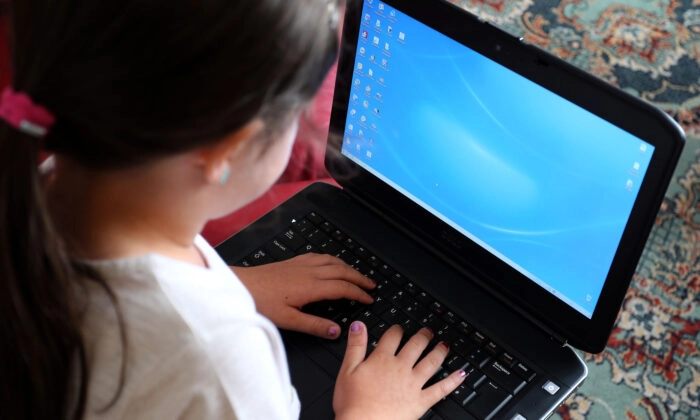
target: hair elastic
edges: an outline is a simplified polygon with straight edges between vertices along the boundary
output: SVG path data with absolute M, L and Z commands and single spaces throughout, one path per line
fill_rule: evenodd
M 55 121 L 55 117 L 45 108 L 34 103 L 26 93 L 16 92 L 8 85 L 2 92 L 0 99 L 0 117 L 13 127 L 27 134 L 40 138 L 46 135 Z

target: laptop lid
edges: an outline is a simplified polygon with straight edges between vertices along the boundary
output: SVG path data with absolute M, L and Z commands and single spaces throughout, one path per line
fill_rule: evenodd
M 685 140 L 679 127 L 659 110 L 444 1 L 386 0 L 350 1 L 346 12 L 325 166 L 341 186 L 421 242 L 464 274 L 464 280 L 478 283 L 560 341 L 589 352 L 600 352 L 606 343 Z

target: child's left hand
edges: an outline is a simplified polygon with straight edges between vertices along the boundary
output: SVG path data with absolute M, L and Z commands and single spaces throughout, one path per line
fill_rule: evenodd
M 344 298 L 367 304 L 373 303 L 373 298 L 361 288 L 372 289 L 376 286 L 373 281 L 358 272 L 336 257 L 318 254 L 304 254 L 288 260 L 254 267 L 231 267 L 253 296 L 258 311 L 280 328 L 292 330 L 332 339 L 338 338 L 341 331 L 339 325 L 333 321 L 305 313 L 300 310 L 306 304 L 323 300 L 332 300 Z

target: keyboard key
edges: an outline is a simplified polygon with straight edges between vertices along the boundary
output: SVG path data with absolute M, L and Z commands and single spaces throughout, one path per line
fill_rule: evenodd
M 306 235 L 306 239 L 313 244 L 319 247 L 325 242 L 331 238 L 327 234 L 320 229 L 316 229 L 312 230 Z
M 484 344 L 487 340 L 487 337 L 482 333 L 478 331 L 474 331 L 471 336 L 471 338 L 474 342 L 480 346 Z
M 476 394 L 474 389 L 462 383 L 450 394 L 450 398 L 451 398 L 456 402 L 462 406 L 468 403 Z
M 326 221 L 325 220 L 324 218 L 314 211 L 311 211 L 307 216 L 307 217 L 313 224 L 318 225 Z
M 307 219 L 303 219 L 299 221 L 292 224 L 292 228 L 297 232 L 302 235 L 306 234 L 311 230 L 315 228 L 313 224 Z
M 419 323 L 424 326 L 428 328 L 434 332 L 440 331 L 440 330 L 444 325 L 440 318 L 433 313 L 429 313 L 428 316 L 419 319 Z
M 465 410 L 463 406 L 457 403 L 453 400 L 449 398 L 442 400 L 435 405 L 432 409 L 441 416 L 446 419 L 454 419 L 477 420 L 470 416 Z
M 449 339 L 450 346 L 450 350 L 465 357 L 472 353 L 477 348 L 475 344 L 471 341 L 460 335 L 451 334 L 453 335 Z
M 441 328 L 433 330 L 435 334 L 435 338 L 439 341 L 443 341 L 448 342 L 451 336 L 451 328 L 443 323 L 440 327 Z
M 467 404 L 468 410 L 477 417 L 486 420 L 492 419 L 503 406 L 511 399 L 511 395 L 504 390 L 492 381 L 486 380 L 477 390 L 476 396 Z
M 366 310 L 362 312 L 358 318 L 358 320 L 362 321 L 366 326 L 369 332 L 380 320 L 378 316 L 371 310 Z
M 527 382 L 531 382 L 534 378 L 536 376 L 534 371 L 525 365 L 521 362 L 517 362 L 513 367 L 513 371 Z
M 352 266 L 354 268 L 362 274 L 368 277 L 372 278 L 376 275 L 374 270 L 372 269 L 360 259 L 358 257 L 356 264 Z
M 349 237 L 345 237 L 343 234 L 342 239 L 343 237 L 342 242 L 345 248 L 354 252 L 355 250 L 359 245 L 355 240 Z
M 442 318 L 448 325 L 455 326 L 457 323 L 457 319 L 456 315 L 452 312 L 448 311 L 443 314 Z
M 487 352 L 488 352 L 493 356 L 497 356 L 500 352 L 500 347 L 492 341 L 489 340 L 484 348 Z
M 448 355 L 448 357 L 443 364 L 446 370 L 450 371 L 450 372 L 462 369 L 462 368 L 466 367 L 467 363 L 466 359 L 459 355 Z
M 408 282 L 404 287 L 404 289 L 408 294 L 412 296 L 416 296 L 420 291 L 420 289 L 412 282 Z
M 332 232 L 336 230 L 335 226 L 331 224 L 331 223 L 327 221 L 324 221 L 319 224 L 318 223 L 318 228 L 319 228 L 326 233 L 330 234 Z
M 276 261 L 281 261 L 289 259 L 295 256 L 295 253 L 285 244 L 279 239 L 275 239 L 269 244 L 266 247 L 272 259 Z
M 308 243 L 307 243 L 300 248 L 296 250 L 296 254 L 299 255 L 310 253 L 319 253 L 318 249 L 312 244 Z
M 302 234 L 293 228 L 289 228 L 277 238 L 284 243 L 292 250 L 296 250 L 302 247 L 306 242 Z
M 467 321 L 460 320 L 457 325 L 457 329 L 461 334 L 468 335 L 472 332 L 472 328 L 471 325 L 466 322 Z
M 274 262 L 274 259 L 269 255 L 268 251 L 264 250 L 265 249 L 261 249 L 256 251 L 251 254 L 246 258 L 251 264 L 255 266 L 269 263 Z
M 430 307 L 431 311 L 438 315 L 442 316 L 445 311 L 445 309 L 441 303 L 434 301 Z
M 387 277 L 389 277 L 393 276 L 394 272 L 395 272 L 393 268 L 388 265 L 384 263 L 382 263 L 378 265 L 378 269 L 380 273 Z
M 499 360 L 494 360 L 483 367 L 483 372 L 492 379 L 504 387 L 510 394 L 515 394 L 525 386 L 526 382 L 519 376 L 514 373 L 500 362 Z
M 423 291 L 419 291 L 416 296 L 416 299 L 422 304 L 428 307 L 431 307 L 435 301 L 434 300 L 427 292 Z
M 400 307 L 403 312 L 413 319 L 420 319 L 416 316 L 419 309 L 419 304 L 415 300 L 408 298 L 403 301 Z
M 337 241 L 344 244 L 347 248 L 347 245 L 345 245 L 347 241 L 347 240 L 351 240 L 351 245 L 355 246 L 352 243 L 352 239 L 346 237 L 345 233 L 338 229 L 334 229 L 329 233 L 332 238 Z
M 371 266 L 372 268 L 377 269 L 383 264 L 376 256 L 372 255 L 370 255 L 366 260 L 367 264 Z
M 398 325 L 402 327 L 404 333 L 402 339 L 403 344 L 410 339 L 414 334 L 418 332 L 419 327 L 416 321 L 411 319 L 405 316 Z
M 353 320 L 349 315 L 341 315 L 335 319 L 334 320 L 338 323 L 341 328 L 341 331 L 346 331 Z
M 484 366 L 490 359 L 490 355 L 482 349 L 477 349 L 468 355 L 469 362 L 476 366 L 480 368 Z
M 505 366 L 509 368 L 510 368 L 516 363 L 516 359 L 510 354 L 506 352 L 503 352 L 498 358 L 501 363 Z
M 356 262 L 358 261 L 356 256 L 351 252 L 344 248 L 342 248 L 334 255 L 337 257 L 343 260 L 346 264 L 351 265 Z
M 375 326 L 368 330 L 370 335 L 374 337 L 379 338 L 388 330 L 391 325 L 391 324 L 387 323 L 386 321 L 380 320 Z
M 375 314 L 380 314 L 387 310 L 390 306 L 390 304 L 386 297 L 380 296 L 374 296 L 374 302 L 370 305 L 369 306 Z
M 400 324 L 407 318 L 403 312 L 396 307 L 392 306 L 381 314 L 380 318 L 387 322 L 391 325 L 396 324 Z
M 407 299 L 408 295 L 405 290 L 398 290 L 389 297 L 394 305 L 400 305 L 404 303 Z
M 386 280 L 381 282 L 381 285 L 378 281 L 377 285 L 377 289 L 378 294 L 383 296 L 392 302 L 392 296 L 399 290 L 397 286 L 390 282 L 391 281 Z

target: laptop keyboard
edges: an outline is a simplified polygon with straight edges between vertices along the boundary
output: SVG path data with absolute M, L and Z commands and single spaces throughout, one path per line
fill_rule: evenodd
M 352 321 L 361 320 L 366 324 L 369 334 L 368 354 L 375 348 L 381 335 L 394 323 L 403 326 L 405 341 L 422 327 L 429 327 L 435 334 L 430 348 L 440 340 L 450 345 L 450 352 L 442 366 L 429 383 L 433 383 L 457 369 L 464 369 L 466 373 L 465 381 L 450 396 L 434 406 L 422 419 L 433 420 L 459 418 L 491 419 L 497 417 L 500 410 L 532 382 L 536 375 L 534 371 L 480 331 L 448 309 L 404 275 L 382 261 L 369 250 L 329 222 L 316 212 L 311 212 L 303 217 L 295 220 L 278 236 L 237 263 L 240 266 L 253 266 L 284 260 L 309 252 L 329 254 L 336 256 L 377 283 L 376 289 L 369 292 L 374 298 L 374 304 L 368 305 L 348 300 L 316 302 L 305 307 L 303 311 L 334 320 L 344 330 L 339 340 L 315 339 L 335 356 L 335 360 L 318 360 L 331 375 L 337 373 L 346 348 L 347 329 Z

